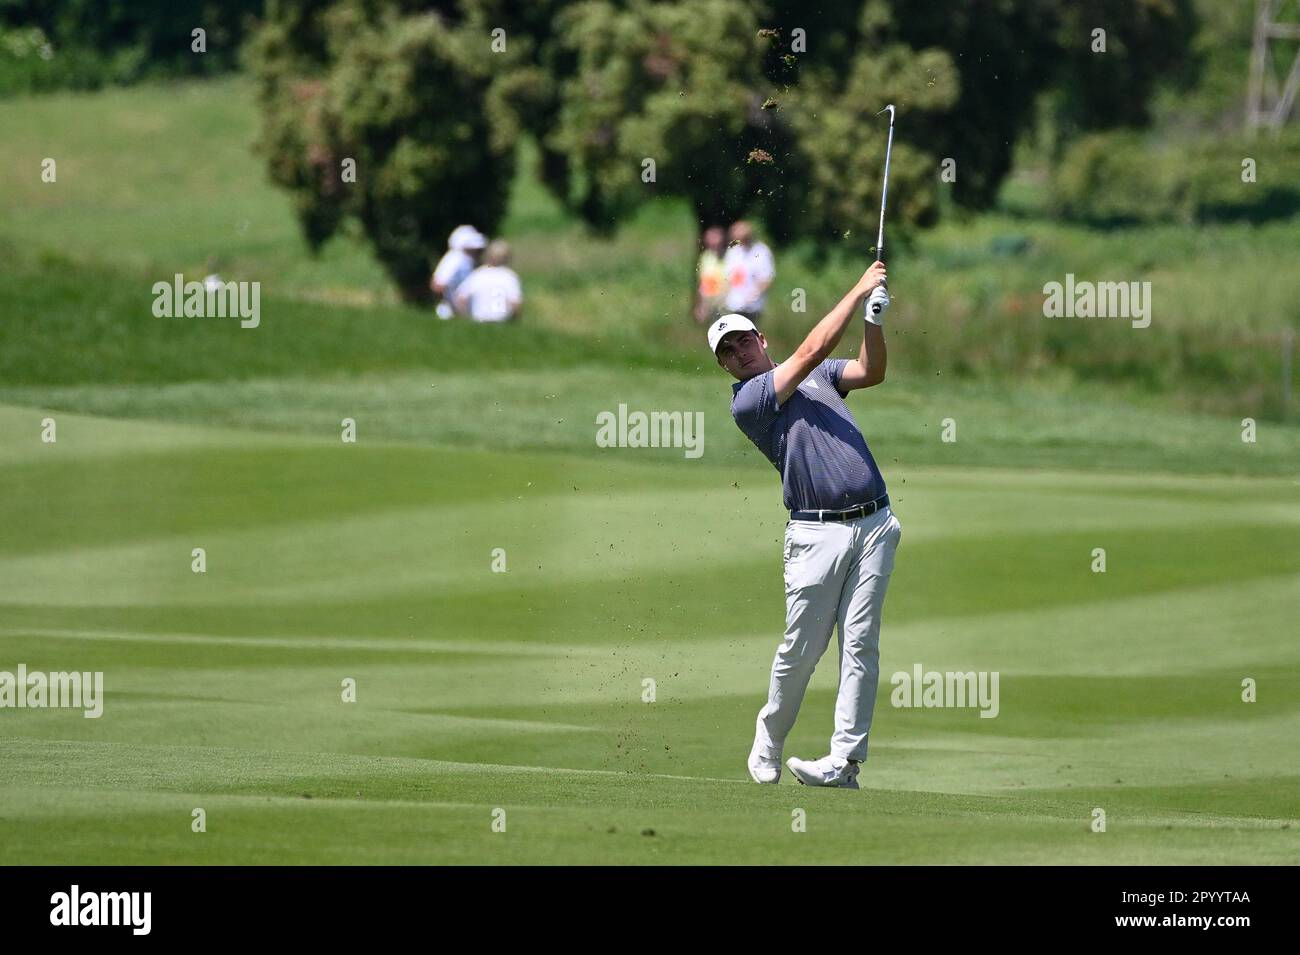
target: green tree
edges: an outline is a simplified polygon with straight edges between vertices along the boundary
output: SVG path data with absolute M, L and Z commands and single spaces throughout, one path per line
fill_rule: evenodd
M 942 50 L 915 51 L 898 43 L 880 53 L 861 41 L 868 21 L 846 30 L 841 23 L 829 36 L 854 38 L 834 69 L 799 71 L 803 43 L 792 30 L 766 27 L 767 7 L 744 0 L 589 2 L 568 6 L 556 21 L 548 44 L 570 71 L 538 93 L 540 83 L 517 84 L 549 101 L 531 114 L 548 119 L 547 127 L 529 126 L 548 152 L 566 157 L 567 175 L 555 184 L 562 199 L 595 229 L 609 230 L 640 203 L 670 194 L 691 202 L 700 229 L 745 215 L 759 218 L 778 243 L 806 236 L 825 242 L 856 231 L 865 237 L 878 209 L 886 123 L 874 114 L 887 102 L 897 101 L 918 120 L 922 114 L 943 115 L 957 96 L 956 74 Z M 894 174 L 907 190 L 897 213 L 899 224 L 932 222 L 936 210 L 937 158 L 909 144 L 905 131 L 896 145 Z M 653 161 L 653 182 L 646 168 Z
M 405 301 L 427 301 L 430 260 L 444 248 L 450 230 L 465 221 L 492 232 L 503 217 L 514 168 L 514 144 L 507 131 L 495 126 L 485 104 L 491 84 L 489 37 L 470 31 L 448 10 L 360 0 L 287 0 L 268 4 L 267 18 L 249 50 L 263 113 L 261 143 L 273 180 L 290 190 L 309 245 L 317 250 L 348 218 L 358 222 Z M 347 181 L 345 160 L 355 162 L 355 181 Z
M 292 190 L 309 242 L 318 247 L 349 217 L 358 220 L 407 299 L 425 296 L 424 274 L 450 228 L 462 220 L 493 230 L 503 215 L 517 137 L 529 133 L 541 146 L 541 175 L 549 190 L 594 230 L 608 232 L 643 202 L 674 195 L 690 202 L 700 227 L 755 216 L 779 244 L 803 237 L 824 244 L 851 236 L 860 250 L 874 234 L 886 123 L 876 112 L 889 101 L 898 107 L 891 225 L 905 230 L 935 221 L 941 159 L 958 161 L 954 199 L 972 208 L 990 205 L 1009 169 L 1015 140 L 1034 122 L 1035 105 L 1045 90 L 1055 90 L 1055 113 L 1064 132 L 1143 122 L 1158 79 L 1181 70 L 1195 18 L 1188 0 L 850 0 L 809 8 L 794 0 L 465 0 L 273 0 L 252 50 L 266 119 L 263 139 L 274 179 Z M 342 156 L 358 160 L 357 184 L 340 183 L 336 169 Z M 1091 51 L 1091 29 L 1107 30 L 1107 53 Z M 505 52 L 487 53 L 493 30 L 504 30 Z
M 739 216 L 752 202 L 752 197 L 779 184 L 777 172 L 748 159 L 755 148 L 776 147 L 772 135 L 778 125 L 763 107 L 768 91 L 760 69 L 764 44 L 754 12 L 740 0 L 698 0 L 692 3 L 658 3 L 635 0 L 622 7 L 600 2 L 579 3 L 568 8 L 556 24 L 556 43 L 569 53 L 577 70 L 559 82 L 558 124 L 541 133 L 548 149 L 566 154 L 577 175 L 570 179 L 568 202 L 595 228 L 608 230 L 641 202 L 669 195 L 686 196 L 703 222 L 716 222 Z
M 1192 63 L 1189 51 L 1196 23 L 1192 0 L 915 0 L 854 0 L 812 8 L 797 0 L 770 0 L 770 23 L 785 30 L 802 25 L 809 37 L 807 53 L 798 58 L 799 85 L 814 73 L 827 88 L 842 90 L 853 70 L 845 68 L 859 58 L 882 59 L 890 47 L 945 51 L 956 73 L 958 96 L 948 109 L 911 114 L 899 137 L 929 154 L 958 161 L 953 196 L 958 203 L 975 209 L 991 206 L 1011 166 L 1015 142 L 1035 121 L 1035 105 L 1045 93 L 1061 145 L 1089 130 L 1146 125 L 1157 81 L 1166 77 L 1185 79 Z M 1106 29 L 1106 53 L 1093 53 L 1092 29 Z M 895 94 L 900 110 L 909 110 L 912 104 L 902 92 Z M 843 29 L 845 22 L 860 24 L 857 31 Z
M 230 70 L 238 64 L 238 51 L 250 24 L 263 8 L 263 0 L 0 0 L 0 37 L 6 36 L 8 28 L 39 29 L 45 55 L 24 57 L 0 74 L 0 95 L 20 89 L 97 88 L 106 84 L 127 84 L 152 76 L 209 75 Z M 206 52 L 192 52 L 192 29 L 205 30 Z M 0 42 L 0 62 L 6 58 L 8 42 Z M 26 68 L 18 73 L 13 68 L 21 63 Z
M 1198 22 L 1193 0 L 1078 0 L 1063 7 L 1057 31 L 1058 70 L 1054 73 L 1058 121 L 1067 135 L 1125 127 L 1138 128 L 1149 125 L 1152 99 L 1158 82 L 1166 77 L 1184 87 L 1196 76 L 1192 47 Z M 1104 30 L 1105 51 L 1093 50 L 1102 38 L 1093 31 Z

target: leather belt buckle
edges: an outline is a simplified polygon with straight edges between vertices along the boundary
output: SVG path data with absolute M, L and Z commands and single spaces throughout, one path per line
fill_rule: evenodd
M 813 520 L 823 523 L 829 521 L 844 522 L 872 515 L 889 505 L 888 497 L 883 495 L 873 501 L 844 510 L 831 510 L 821 509 L 801 511 L 790 511 L 791 520 Z

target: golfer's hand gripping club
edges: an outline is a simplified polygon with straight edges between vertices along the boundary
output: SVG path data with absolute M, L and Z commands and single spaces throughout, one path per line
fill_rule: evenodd
M 858 286 L 858 294 L 865 297 L 864 319 L 875 324 L 881 324 L 880 317 L 889 306 L 890 302 L 886 287 L 887 281 L 886 267 L 882 261 L 875 261 L 863 275 Z
M 891 301 L 884 283 L 883 282 L 872 290 L 868 298 L 864 318 L 876 324 L 881 324 L 881 316 L 889 308 Z

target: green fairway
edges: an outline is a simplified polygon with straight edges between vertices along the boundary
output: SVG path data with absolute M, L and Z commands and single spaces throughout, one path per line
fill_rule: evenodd
M 0 411 L 0 476 L 18 492 L 3 499 L 2 669 L 104 671 L 104 716 L 65 709 L 3 711 L 0 861 L 85 863 L 778 862 L 1284 863 L 1300 858 L 1295 728 L 1300 715 L 1300 656 L 1292 632 L 1300 559 L 1300 509 L 1293 480 L 892 467 L 889 472 L 905 534 L 887 611 L 872 752 L 859 793 L 753 786 L 743 766 L 782 620 L 779 492 L 766 463 L 657 460 L 635 449 L 588 455 L 485 451 L 132 422 L 59 415 L 58 443 L 40 444 L 38 410 Z M 1000 672 L 1000 713 L 891 707 L 888 675 L 919 663 L 927 669 Z M 819 756 L 826 748 L 836 675 L 832 651 L 817 674 L 787 753 Z M 1107 548 L 1107 573 L 1090 572 L 1092 547 Z M 1244 677 L 1258 681 L 1258 703 L 1239 701 Z M 192 548 L 207 549 L 207 573 L 191 573 Z M 207 811 L 207 833 L 190 832 L 192 809 Z M 1090 831 L 1092 809 L 1106 810 L 1107 832 Z M 341 702 L 343 679 L 356 679 L 357 703 Z M 792 832 L 792 810 L 806 810 L 807 832 Z M 505 549 L 506 573 L 492 572 L 493 548 Z M 506 810 L 506 832 L 491 831 L 495 808 Z M 644 678 L 655 680 L 656 701 L 642 702 Z
M 745 765 L 784 619 L 780 478 L 731 422 L 729 385 L 688 316 L 695 222 L 685 201 L 651 202 L 609 236 L 590 235 L 539 185 L 527 140 L 504 226 L 527 296 L 522 323 L 501 327 L 442 321 L 400 302 L 367 247 L 349 232 L 308 256 L 286 195 L 270 185 L 258 154 L 251 82 L 233 79 L 0 100 L 0 260 L 0 671 L 103 671 L 105 711 L 0 708 L 0 863 L 859 863 L 1276 864 L 1300 862 L 1300 474 L 1300 437 L 1282 332 L 1297 321 L 1299 220 L 1101 231 L 1047 219 L 1031 176 L 1011 181 L 1011 203 L 898 240 L 890 263 L 889 380 L 848 400 L 883 471 L 903 532 L 882 631 L 881 688 L 860 793 L 752 784 Z M 779 361 L 862 271 L 848 242 L 821 255 L 803 246 L 781 251 L 765 328 Z M 178 272 L 200 279 L 211 257 L 227 279 L 262 283 L 261 325 L 153 317 L 150 287 Z M 1151 281 L 1158 311 L 1152 325 L 1043 319 L 1042 284 L 1067 275 Z M 704 451 L 599 447 L 595 417 L 618 408 L 703 414 Z M 892 674 L 923 670 L 998 673 L 999 712 L 891 706 Z M 785 755 L 826 754 L 838 673 L 835 644 L 817 672 Z M 39 179 L 43 157 L 58 159 L 57 183 Z M 343 420 L 356 421 L 356 444 L 340 440 Z

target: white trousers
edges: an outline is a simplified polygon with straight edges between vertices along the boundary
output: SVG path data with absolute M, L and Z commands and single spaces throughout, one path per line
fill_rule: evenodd
M 787 609 L 785 635 L 773 662 L 767 703 L 758 714 L 757 731 L 761 755 L 780 760 L 785 740 L 795 722 L 808 682 L 829 644 L 832 630 L 839 627 L 840 673 L 830 754 L 848 759 L 865 761 L 879 677 L 879 632 L 884 599 L 902 529 L 889 507 L 870 515 L 850 522 L 789 521 L 784 544 L 784 571 Z

